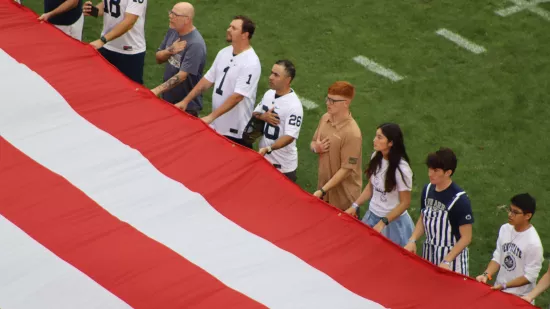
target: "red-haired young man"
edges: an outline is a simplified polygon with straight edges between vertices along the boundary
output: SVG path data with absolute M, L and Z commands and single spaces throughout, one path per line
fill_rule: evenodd
M 361 160 L 362 156 L 362 137 L 360 129 L 350 112 L 350 105 L 355 95 L 355 87 L 346 81 L 337 81 L 330 86 L 325 100 L 327 107 L 327 113 L 322 116 L 310 146 L 312 151 L 319 155 L 318 178 L 317 190 L 314 195 L 325 200 L 330 204 L 342 210 L 346 210 L 360 195 L 362 186 Z

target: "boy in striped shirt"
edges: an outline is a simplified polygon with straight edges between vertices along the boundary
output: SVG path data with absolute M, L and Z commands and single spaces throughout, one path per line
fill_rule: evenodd
M 457 159 L 453 151 L 448 148 L 442 148 L 437 151 L 428 155 L 426 162 L 429 172 L 430 183 L 424 187 L 421 197 L 421 213 L 413 233 L 405 249 L 412 252 L 416 252 L 416 241 L 425 233 L 426 239 L 423 245 L 423 258 L 440 267 L 465 275 L 469 275 L 469 253 L 467 247 L 470 243 L 472 238 L 472 225 L 474 221 L 470 200 L 462 188 L 451 180 L 457 166 Z

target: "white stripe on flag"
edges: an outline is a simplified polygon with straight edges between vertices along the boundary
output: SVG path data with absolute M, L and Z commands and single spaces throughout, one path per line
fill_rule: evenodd
M 54 308 L 59 309 L 115 308 L 132 308 L 77 269 L 48 250 L 4 217 L 0 215 L 0 307 L 14 309 Z M 7 105 L 5 101 L 3 105 Z
M 130 224 L 146 235 L 162 243 L 211 274 L 228 286 L 271 308 L 340 308 L 344 303 L 346 308 L 384 308 L 378 304 L 349 291 L 331 278 L 288 252 L 245 230 L 216 211 L 203 197 L 161 173 L 141 154 L 88 122 L 73 110 L 60 94 L 39 76 L 0 50 L 0 92 L 3 97 L 0 106 L 0 134 L 13 145 L 37 162 L 66 179 L 113 215 Z

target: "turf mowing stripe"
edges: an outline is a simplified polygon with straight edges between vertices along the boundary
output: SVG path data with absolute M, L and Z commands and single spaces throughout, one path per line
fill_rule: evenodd
M 363 56 L 357 56 L 353 58 L 355 62 L 363 66 L 367 69 L 375 73 L 385 77 L 395 82 L 395 81 L 399 81 L 403 79 L 405 77 L 403 77 L 391 70 L 386 68 L 379 64 Z
M 476 54 L 478 54 L 486 52 L 485 48 L 472 42 L 461 36 L 451 31 L 444 28 L 442 28 L 435 32 L 439 35 L 444 37 L 449 40 L 466 49 Z

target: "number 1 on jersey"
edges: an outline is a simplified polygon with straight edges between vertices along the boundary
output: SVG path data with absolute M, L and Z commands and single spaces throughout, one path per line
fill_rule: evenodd
M 216 88 L 215 93 L 219 95 L 223 95 L 223 92 L 222 87 L 225 80 L 226 75 L 230 67 L 228 66 L 223 70 L 224 74 L 218 88 Z

